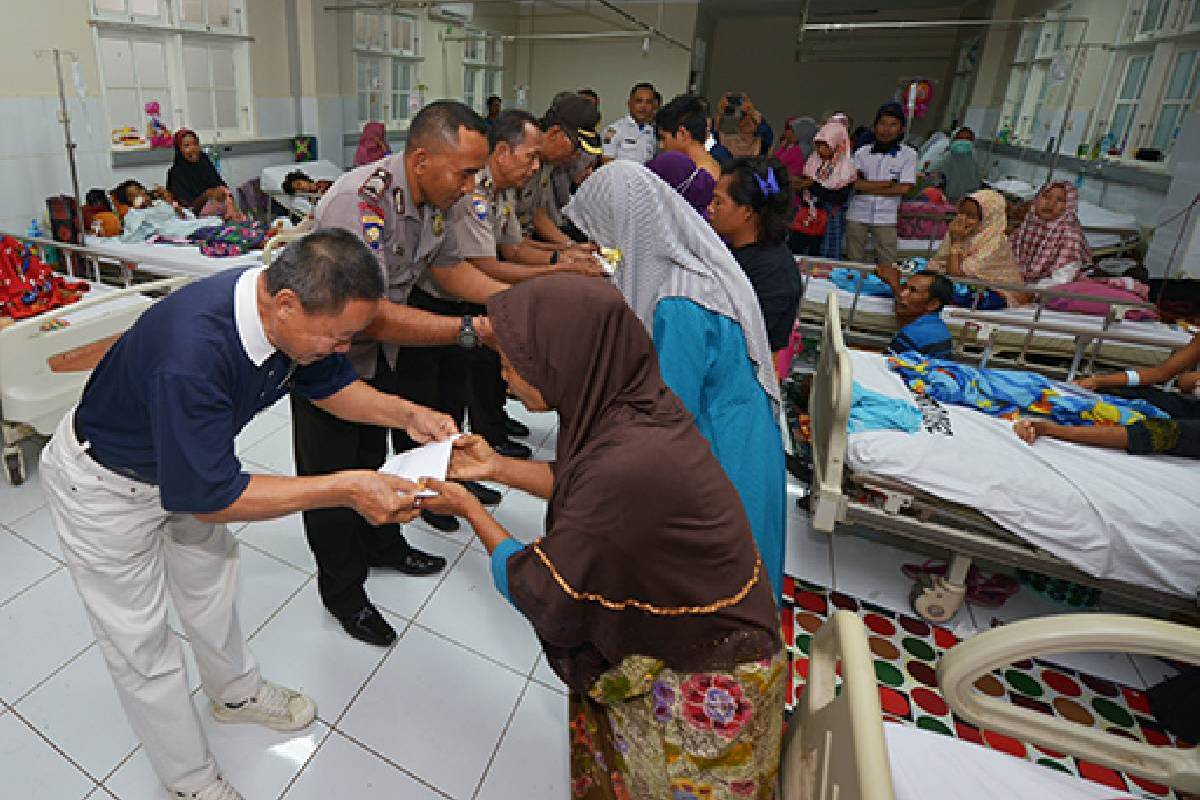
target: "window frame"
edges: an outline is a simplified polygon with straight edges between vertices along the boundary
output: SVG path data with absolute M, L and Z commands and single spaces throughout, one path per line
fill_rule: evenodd
M 467 26 L 464 30 L 463 81 L 463 101 L 479 114 L 486 114 L 486 99 L 494 94 L 502 97 L 502 90 L 505 50 L 502 35 L 497 33 Z M 472 51 L 478 47 L 478 53 Z
M 1113 88 L 1108 119 L 1101 121 L 1101 127 L 1097 132 L 1102 138 L 1114 133 L 1114 124 L 1120 107 L 1129 106 L 1130 110 L 1125 121 L 1125 129 L 1121 137 L 1114 136 L 1112 148 L 1119 148 L 1120 156 L 1124 158 L 1129 150 L 1130 137 L 1134 135 L 1139 113 L 1146 97 L 1147 81 L 1153 67 L 1154 55 L 1152 51 L 1130 51 L 1118 71 L 1120 76 Z M 1140 85 L 1134 98 L 1122 98 L 1122 93 L 1129 79 L 1134 63 L 1140 60 L 1144 61 L 1145 66 L 1141 74 Z M 1132 141 L 1133 147 L 1137 147 L 1137 141 Z
M 421 27 L 423 18 L 414 14 L 355 10 L 351 25 L 351 43 L 353 59 L 355 114 L 358 130 L 367 122 L 374 121 L 382 122 L 387 129 L 405 129 L 414 115 L 411 106 L 412 96 L 422 90 L 420 74 L 423 63 Z M 382 18 L 380 44 L 376 46 L 359 38 L 360 22 L 370 17 Z M 360 80 L 361 65 L 373 61 L 380 65 L 381 86 L 364 90 Z M 402 67 L 408 71 L 408 86 L 398 87 L 397 69 Z M 371 95 L 378 95 L 379 117 L 371 115 Z M 411 42 L 411 47 L 391 47 L 398 40 L 406 38 Z M 408 37 L 400 36 L 400 23 L 408 27 Z M 367 96 L 365 105 L 367 118 L 363 118 L 364 92 Z
M 1160 145 L 1159 140 L 1160 129 L 1169 108 L 1174 108 L 1178 112 L 1171 130 L 1176 131 L 1200 92 L 1200 41 L 1180 45 L 1175 48 L 1155 106 L 1159 110 L 1153 121 L 1150 133 L 1150 146 L 1160 149 L 1164 155 L 1169 154 L 1178 138 L 1174 133 L 1169 134 L 1165 144 Z M 1185 78 L 1182 96 L 1169 96 L 1172 80 L 1183 58 L 1189 54 L 1193 57 L 1189 77 Z

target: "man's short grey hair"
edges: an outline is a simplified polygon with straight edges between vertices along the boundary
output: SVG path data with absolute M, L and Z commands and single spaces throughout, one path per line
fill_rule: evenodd
M 383 275 L 379 263 L 371 249 L 356 235 L 342 228 L 320 229 L 290 244 L 272 261 L 266 272 L 266 285 L 271 296 L 287 288 L 295 293 L 305 311 L 310 313 L 339 314 L 348 302 L 355 300 L 375 301 L 383 298 L 385 290 Z

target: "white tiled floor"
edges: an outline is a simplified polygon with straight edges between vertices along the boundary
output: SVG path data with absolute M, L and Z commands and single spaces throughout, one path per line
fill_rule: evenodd
M 467 529 L 443 535 L 417 523 L 405 532 L 415 546 L 444 555 L 450 564 L 443 575 L 414 579 L 381 570 L 368 579 L 368 592 L 402 635 L 393 649 L 383 650 L 351 641 L 320 605 L 301 518 L 297 516 L 234 527 L 242 546 L 240 612 L 244 630 L 267 678 L 309 693 L 318 702 L 318 723 L 295 735 L 213 723 L 198 689 L 194 699 L 223 772 L 251 799 L 315 800 L 336 797 L 359 799 L 549 800 L 567 795 L 566 699 L 564 687 L 547 665 L 528 624 L 493 590 L 486 556 Z M 36 477 L 36 452 L 30 452 L 31 479 L 18 489 L 0 483 L 0 775 L 5 776 L 1 796 L 13 798 L 155 800 L 165 797 L 127 724 L 62 558 Z M 891 607 L 906 607 L 909 588 L 897 565 L 925 557 L 855 536 L 830 537 L 812 532 L 790 498 L 787 572 Z M 255 420 L 239 439 L 238 451 L 248 461 L 285 474 L 292 471 L 288 405 L 280 404 Z M 1101 654 L 1072 656 L 1069 664 L 1140 687 L 1169 672 L 1159 661 Z M 1025 591 L 995 612 L 966 608 L 950 627 L 965 635 L 1001 622 L 1060 610 Z M 511 490 L 494 513 L 519 539 L 530 540 L 543 531 L 545 502 Z M 548 455 L 554 443 L 554 417 L 512 410 L 533 428 L 529 443 Z M 199 686 L 190 650 L 184 642 L 193 687 Z

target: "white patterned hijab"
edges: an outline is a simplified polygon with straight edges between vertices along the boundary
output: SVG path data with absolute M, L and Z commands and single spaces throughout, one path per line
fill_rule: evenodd
M 780 393 L 760 305 L 745 272 L 712 228 L 673 188 L 640 163 L 619 159 L 595 171 L 579 188 L 562 212 L 592 240 L 605 247 L 616 247 L 622 252 L 614 283 L 645 326 L 652 331 L 657 302 L 667 297 L 682 297 L 736 322 L 742 330 L 748 355 L 755 366 L 757 380 L 772 401 L 776 415 L 780 407 Z

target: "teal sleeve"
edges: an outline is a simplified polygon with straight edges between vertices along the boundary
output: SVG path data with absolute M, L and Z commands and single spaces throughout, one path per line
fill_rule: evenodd
M 693 415 L 697 415 L 702 402 L 704 383 L 709 373 L 710 352 L 716 332 L 714 314 L 688 299 L 680 298 L 666 298 L 658 303 L 655 310 L 652 336 L 658 356 L 660 371 L 664 381 Z
M 494 550 L 491 556 L 491 568 L 494 584 L 499 592 L 511 603 L 512 601 L 509 593 L 507 569 L 508 558 L 525 548 L 520 542 L 510 537 L 501 542 Z

